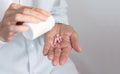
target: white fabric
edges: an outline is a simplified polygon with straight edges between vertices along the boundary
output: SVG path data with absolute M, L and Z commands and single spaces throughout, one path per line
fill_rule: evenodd
M 51 72 L 51 74 L 78 74 L 77 69 L 76 69 L 74 64 L 69 58 L 67 62 L 65 65 L 61 66 L 59 66 L 59 65 L 54 68 L 53 69 Z
M 53 17 L 51 16 L 45 21 L 41 22 L 37 24 L 29 23 L 25 23 L 23 24 L 29 27 L 29 30 L 25 32 L 23 32 L 23 34 L 26 39 L 33 40 L 37 38 L 47 32 L 51 30 L 55 24 L 55 21 Z

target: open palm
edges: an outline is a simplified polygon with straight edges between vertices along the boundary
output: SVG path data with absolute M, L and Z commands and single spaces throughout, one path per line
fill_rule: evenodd
M 44 55 L 48 56 L 48 57 L 52 62 L 52 63 L 54 66 L 59 64 L 61 65 L 65 64 L 65 63 L 67 60 L 70 54 L 72 48 L 78 52 L 82 51 L 81 50 L 78 39 L 78 36 L 74 29 L 69 25 L 60 24 L 56 24 L 52 29 L 53 30 L 51 30 L 45 34 L 44 41 L 45 43 L 43 53 Z M 55 45 L 54 44 L 54 39 L 57 33 L 58 34 L 62 37 L 62 42 Z

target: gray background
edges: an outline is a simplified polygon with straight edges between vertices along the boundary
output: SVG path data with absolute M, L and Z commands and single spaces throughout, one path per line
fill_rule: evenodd
M 81 74 L 120 74 L 120 0 L 68 0 L 69 6 L 69 20 L 71 24 L 75 28 L 79 35 L 79 39 L 81 44 L 82 49 L 83 47 L 83 52 L 80 54 L 77 53 L 73 51 L 71 56 L 77 67 L 77 68 Z

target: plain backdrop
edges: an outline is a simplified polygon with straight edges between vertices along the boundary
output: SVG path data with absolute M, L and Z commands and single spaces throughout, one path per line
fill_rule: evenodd
M 79 40 L 83 51 L 81 54 L 73 51 L 71 55 L 72 58 L 75 63 L 80 74 L 120 74 L 120 0 L 68 0 L 69 6 L 69 20 L 72 26 L 75 28 L 79 35 Z

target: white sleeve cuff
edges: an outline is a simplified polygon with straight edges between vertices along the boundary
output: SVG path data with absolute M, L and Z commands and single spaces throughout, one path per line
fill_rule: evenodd
M 55 15 L 53 16 L 55 20 L 55 23 L 60 23 L 68 25 L 69 23 L 68 24 L 68 20 L 67 16 L 61 17 L 63 16 L 57 16 Z

